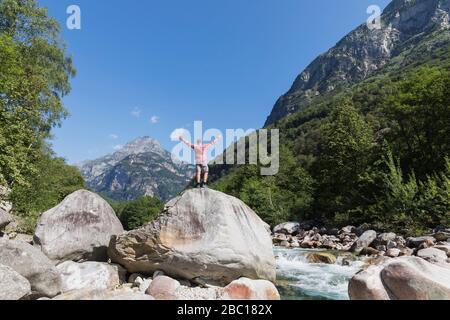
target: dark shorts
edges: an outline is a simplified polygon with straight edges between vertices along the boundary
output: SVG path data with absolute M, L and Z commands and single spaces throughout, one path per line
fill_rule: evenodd
M 198 172 L 202 172 L 206 173 L 209 172 L 209 167 L 208 165 L 204 165 L 198 164 L 196 165 L 197 171 Z

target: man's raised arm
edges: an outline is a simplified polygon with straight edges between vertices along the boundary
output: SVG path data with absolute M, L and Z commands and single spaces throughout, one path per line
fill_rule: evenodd
M 185 137 L 181 136 L 179 137 L 180 141 L 181 141 L 185 144 L 190 148 L 194 147 L 192 146 L 194 145 L 185 139 L 183 138 Z
M 207 144 L 206 145 L 207 149 L 208 148 L 214 145 L 221 139 L 221 135 L 220 134 L 216 137 L 213 140 Z

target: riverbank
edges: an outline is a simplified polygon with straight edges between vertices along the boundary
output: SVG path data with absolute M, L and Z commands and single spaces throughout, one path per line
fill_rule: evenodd
M 309 300 L 383 299 L 403 298 L 404 292 L 409 292 L 405 297 L 409 299 L 444 299 L 450 296 L 450 229 L 441 226 L 436 228 L 429 234 L 419 237 L 404 237 L 391 232 L 378 233 L 367 226 L 356 227 L 348 226 L 341 229 L 318 228 L 306 223 L 287 222 L 273 228 L 272 237 L 277 263 L 277 285 L 282 299 Z M 394 283 L 399 296 L 391 294 L 391 289 L 383 277 Z M 404 270 L 400 275 L 395 272 L 396 268 Z M 416 285 L 409 287 L 412 280 Z M 427 287 L 436 288 L 430 291 Z
M 321 249 L 300 249 L 302 248 L 291 249 L 279 247 L 273 247 L 277 262 L 277 278 L 276 285 L 280 293 L 282 300 L 349 300 L 348 285 L 351 278 L 358 272 L 363 269 L 365 263 L 364 258 L 355 260 L 351 265 L 346 264 L 346 255 L 342 256 L 336 251 L 332 252 Z M 325 252 L 336 255 L 337 259 L 336 264 L 316 263 L 310 263 L 307 257 L 310 253 Z

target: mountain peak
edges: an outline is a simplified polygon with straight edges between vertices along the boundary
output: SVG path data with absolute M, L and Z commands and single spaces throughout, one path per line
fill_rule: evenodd
M 184 163 L 173 162 L 169 151 L 165 150 L 157 140 L 148 136 L 144 136 L 132 140 L 115 152 L 95 160 L 83 162 L 79 167 L 81 173 L 89 187 L 93 190 L 104 194 L 115 200 L 131 200 L 143 195 L 157 196 L 163 200 L 169 199 L 177 194 L 187 185 L 192 175 L 193 170 L 192 167 Z
M 310 105 L 315 99 L 328 93 L 363 80 L 389 65 L 397 57 L 403 53 L 415 48 L 419 48 L 418 44 L 427 41 L 427 37 L 437 30 L 444 34 L 448 32 L 449 27 L 450 0 L 393 0 L 385 9 L 381 17 L 382 28 L 370 30 L 365 23 L 361 25 L 343 38 L 332 48 L 315 59 L 297 78 L 289 91 L 279 98 L 266 122 L 265 126 L 270 125 Z M 441 46 L 444 41 L 428 43 L 424 46 L 431 50 L 435 46 Z
M 140 154 L 148 152 L 153 152 L 162 155 L 168 152 L 161 145 L 157 140 L 151 137 L 147 136 L 143 136 L 135 139 L 129 142 L 124 146 L 117 151 L 116 154 L 122 154 L 127 155 L 136 154 Z

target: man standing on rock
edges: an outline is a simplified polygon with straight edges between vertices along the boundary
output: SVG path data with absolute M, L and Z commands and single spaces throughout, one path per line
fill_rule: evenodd
M 196 187 L 206 188 L 209 174 L 209 166 L 208 166 L 206 153 L 209 148 L 214 145 L 222 138 L 220 134 L 210 142 L 205 144 L 199 139 L 197 140 L 197 144 L 193 144 L 188 141 L 181 136 L 179 138 L 182 142 L 186 144 L 188 147 L 193 149 L 195 153 L 196 169 Z M 204 176 L 202 182 L 202 172 Z

